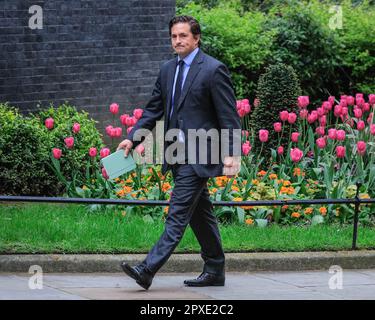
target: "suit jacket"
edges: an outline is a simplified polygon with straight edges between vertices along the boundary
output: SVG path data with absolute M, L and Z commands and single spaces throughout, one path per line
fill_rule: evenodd
M 228 69 L 224 64 L 199 49 L 191 65 L 184 84 L 179 101 L 176 101 L 174 107 L 177 111 L 179 127 L 185 134 L 185 143 L 188 143 L 188 129 L 202 129 L 206 130 L 215 129 L 229 129 L 229 149 L 226 156 L 241 155 L 241 148 L 240 143 L 233 148 L 233 129 L 241 129 L 240 118 L 236 109 L 236 100 Z M 177 65 L 177 57 L 166 62 L 162 65 L 150 100 L 145 107 L 143 114 L 129 134 L 128 139 L 133 141 L 133 149 L 145 139 L 138 141 L 133 140 L 134 134 L 137 129 L 144 128 L 152 131 L 158 121 L 164 116 L 164 136 L 168 127 L 169 115 L 171 111 L 171 102 L 174 78 Z M 199 177 L 211 177 L 223 175 L 223 158 L 217 163 L 211 163 L 211 140 L 208 136 L 207 143 L 207 163 L 191 164 Z M 162 167 L 163 176 L 170 167 L 164 160 Z M 199 159 L 198 147 L 196 149 L 196 159 Z M 164 143 L 164 153 L 166 148 L 166 143 Z

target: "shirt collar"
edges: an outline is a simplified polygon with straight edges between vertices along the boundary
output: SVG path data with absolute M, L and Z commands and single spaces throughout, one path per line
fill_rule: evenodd
M 199 47 L 197 47 L 197 48 L 193 50 L 190 54 L 183 59 L 185 64 L 188 66 L 190 66 L 195 57 L 199 50 Z M 178 55 L 178 63 L 181 59 Z

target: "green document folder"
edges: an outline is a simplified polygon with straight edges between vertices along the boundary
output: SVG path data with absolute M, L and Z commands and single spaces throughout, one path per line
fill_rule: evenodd
M 124 156 L 124 151 L 125 150 L 121 149 L 110 155 L 100 160 L 105 169 L 109 177 L 109 179 L 114 179 L 122 175 L 123 174 L 133 170 L 136 168 L 136 164 L 133 158 L 129 153 L 127 157 Z

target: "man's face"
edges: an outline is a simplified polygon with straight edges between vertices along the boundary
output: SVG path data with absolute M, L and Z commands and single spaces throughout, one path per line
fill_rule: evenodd
M 193 51 L 194 49 L 198 47 L 198 44 L 200 36 L 197 34 L 195 39 L 191 31 L 189 23 L 177 23 L 172 26 L 171 31 L 171 38 L 172 46 L 178 55 L 183 58 Z

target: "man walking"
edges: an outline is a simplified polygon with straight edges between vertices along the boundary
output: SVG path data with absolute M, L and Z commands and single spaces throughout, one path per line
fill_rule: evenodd
M 201 247 L 201 255 L 204 262 L 203 272 L 198 278 L 184 281 L 185 286 L 223 286 L 225 282 L 225 259 L 217 223 L 209 196 L 207 185 L 208 178 L 222 175 L 233 176 L 239 172 L 240 165 L 240 143 L 237 144 L 239 148 L 234 147 L 236 136 L 233 132 L 241 132 L 240 119 L 236 110 L 236 101 L 228 70 L 224 64 L 203 52 L 200 48 L 200 27 L 198 21 L 189 16 L 176 16 L 168 23 L 172 46 L 179 57 L 170 60 L 162 65 L 150 100 L 146 106 L 142 116 L 124 141 L 120 143 L 117 149 L 125 149 L 125 156 L 142 141 L 136 140 L 136 131 L 141 128 L 151 130 L 155 127 L 157 121 L 164 117 L 164 130 L 176 129 L 181 131 L 176 138 L 178 143 L 189 145 L 188 137 L 184 134 L 189 130 L 206 130 L 229 131 L 228 137 L 229 149 L 223 156 L 224 161 L 214 162 L 210 150 L 212 141 L 208 139 L 206 146 L 208 161 L 201 163 L 185 163 L 192 150 L 185 149 L 185 158 L 174 164 L 164 162 L 162 168 L 163 175 L 171 169 L 175 185 L 170 201 L 169 209 L 163 234 L 142 263 L 133 267 L 123 261 L 121 265 L 125 273 L 134 279 L 144 290 L 149 288 L 156 273 L 168 259 L 180 241 L 189 223 Z M 198 149 L 193 150 L 199 160 Z

